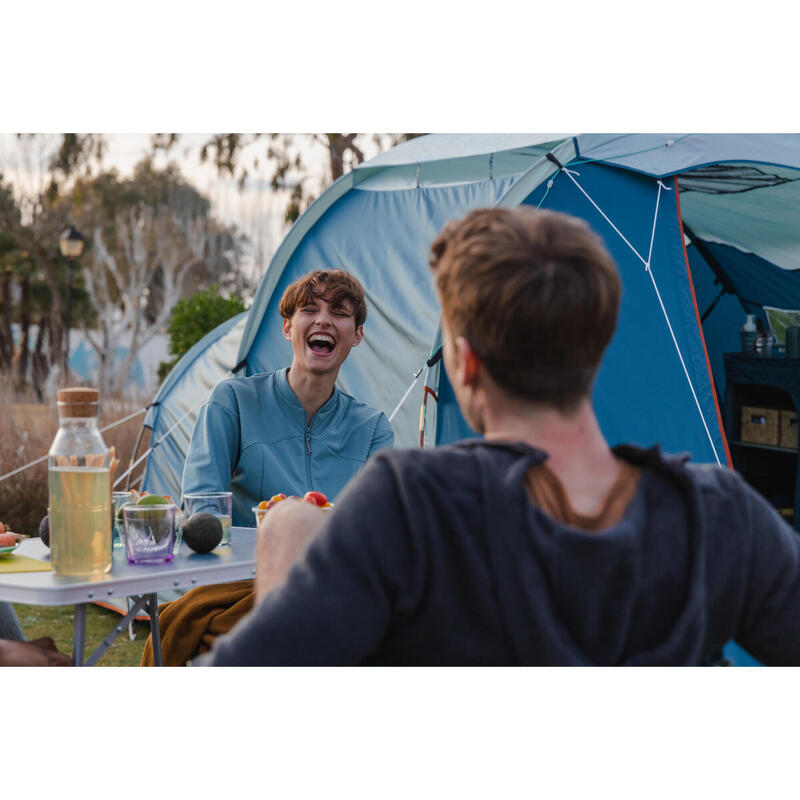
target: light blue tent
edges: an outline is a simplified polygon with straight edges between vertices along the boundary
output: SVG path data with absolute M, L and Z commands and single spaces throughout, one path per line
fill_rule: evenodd
M 562 211 L 584 218 L 603 239 L 619 265 L 624 289 L 619 325 L 596 384 L 594 399 L 602 427 L 609 442 L 658 443 L 667 452 L 689 451 L 700 462 L 731 464 L 721 416 L 720 397 L 725 388 L 721 353 L 739 349 L 739 329 L 746 311 L 763 315 L 763 305 L 800 308 L 800 183 L 800 135 L 637 134 L 633 135 L 446 135 L 418 137 L 362 164 L 330 186 L 289 231 L 266 272 L 245 323 L 235 363 L 245 375 L 278 369 L 290 362 L 291 350 L 281 334 L 278 301 L 287 284 L 314 268 L 344 268 L 357 276 L 366 287 L 368 310 L 364 339 L 341 369 L 340 384 L 344 391 L 390 414 L 438 343 L 439 309 L 428 264 L 429 245 L 445 223 L 477 207 L 530 205 Z M 440 363 L 425 378 L 408 396 L 393 420 L 398 446 L 419 446 L 421 401 L 426 397 L 424 443 L 441 444 L 472 434 L 458 410 Z M 181 465 L 177 447 L 171 469 L 178 476 Z
M 248 312 L 243 312 L 219 325 L 194 345 L 174 366 L 154 397 L 147 411 L 142 429 L 150 429 L 150 446 L 153 450 L 147 459 L 141 489 L 152 493 L 165 494 L 178 499 L 181 495 L 181 482 L 184 462 L 197 414 L 218 382 L 232 376 L 237 363 L 237 355 Z

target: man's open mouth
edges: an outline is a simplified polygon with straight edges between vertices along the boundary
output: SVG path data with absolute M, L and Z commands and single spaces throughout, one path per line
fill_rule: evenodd
M 335 348 L 335 340 L 331 335 L 323 333 L 315 333 L 307 338 L 308 347 L 316 354 L 327 355 Z

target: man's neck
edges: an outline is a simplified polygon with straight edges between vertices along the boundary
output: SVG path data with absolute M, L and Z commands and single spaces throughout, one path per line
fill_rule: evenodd
M 287 374 L 287 379 L 290 387 L 302 405 L 307 415 L 307 425 L 310 425 L 313 415 L 330 399 L 334 390 L 337 374 L 316 375 L 299 369 L 293 362 Z
M 564 414 L 553 408 L 513 403 L 491 402 L 489 413 L 484 415 L 485 439 L 520 441 L 548 452 L 547 465 L 562 484 L 572 505 L 577 512 L 590 514 L 603 503 L 608 491 L 619 475 L 620 465 L 611 451 L 601 431 L 588 397 L 572 413 Z

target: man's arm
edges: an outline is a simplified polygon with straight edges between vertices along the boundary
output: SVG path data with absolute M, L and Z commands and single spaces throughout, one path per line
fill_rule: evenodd
M 28 642 L 13 641 L 0 639 L 0 666 L 72 666 L 72 658 L 58 651 L 52 639 L 47 636 L 39 639 Z
M 255 586 L 256 604 L 272 590 L 284 583 L 292 566 L 301 559 L 315 535 L 325 521 L 326 513 L 318 506 L 308 502 L 294 499 L 288 499 L 277 504 L 265 514 L 258 529 L 257 540 L 257 556 Z
M 182 494 L 206 491 L 229 491 L 234 467 L 238 458 L 240 422 L 225 400 L 229 390 L 221 383 L 214 391 L 210 400 L 200 411 L 192 435 L 184 468 L 182 483 Z
M 217 638 L 212 654 L 201 663 L 220 665 L 341 665 L 358 663 L 376 650 L 387 631 L 397 599 L 407 595 L 406 584 L 413 571 L 411 565 L 419 556 L 410 539 L 410 523 L 389 463 L 380 456 L 370 461 L 339 497 L 334 512 L 322 513 L 310 507 L 307 511 L 285 501 L 271 509 L 259 534 L 258 604 L 228 635 Z M 298 555 L 301 559 L 288 569 L 286 580 L 281 582 L 287 567 Z M 274 531 L 278 539 L 270 543 L 266 539 Z M 322 527 L 315 527 L 322 516 Z
M 746 515 L 750 534 L 749 575 L 745 591 L 745 599 L 742 617 L 735 638 L 747 651 L 766 664 L 779 665 L 800 665 L 800 535 L 786 523 L 766 500 L 739 479 L 746 499 Z

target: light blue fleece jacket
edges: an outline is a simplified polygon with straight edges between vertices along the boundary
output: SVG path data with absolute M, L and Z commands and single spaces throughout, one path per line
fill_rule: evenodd
M 288 382 L 286 368 L 277 372 L 227 380 L 216 386 L 208 403 L 201 409 L 193 431 L 182 480 L 182 493 L 231 490 L 233 494 L 233 526 L 255 527 L 252 507 L 278 493 L 302 495 L 309 490 L 322 491 L 332 501 L 372 454 L 393 444 L 395 435 L 385 415 L 335 388 L 332 397 L 313 415 L 310 426 L 306 426 L 306 413 Z

